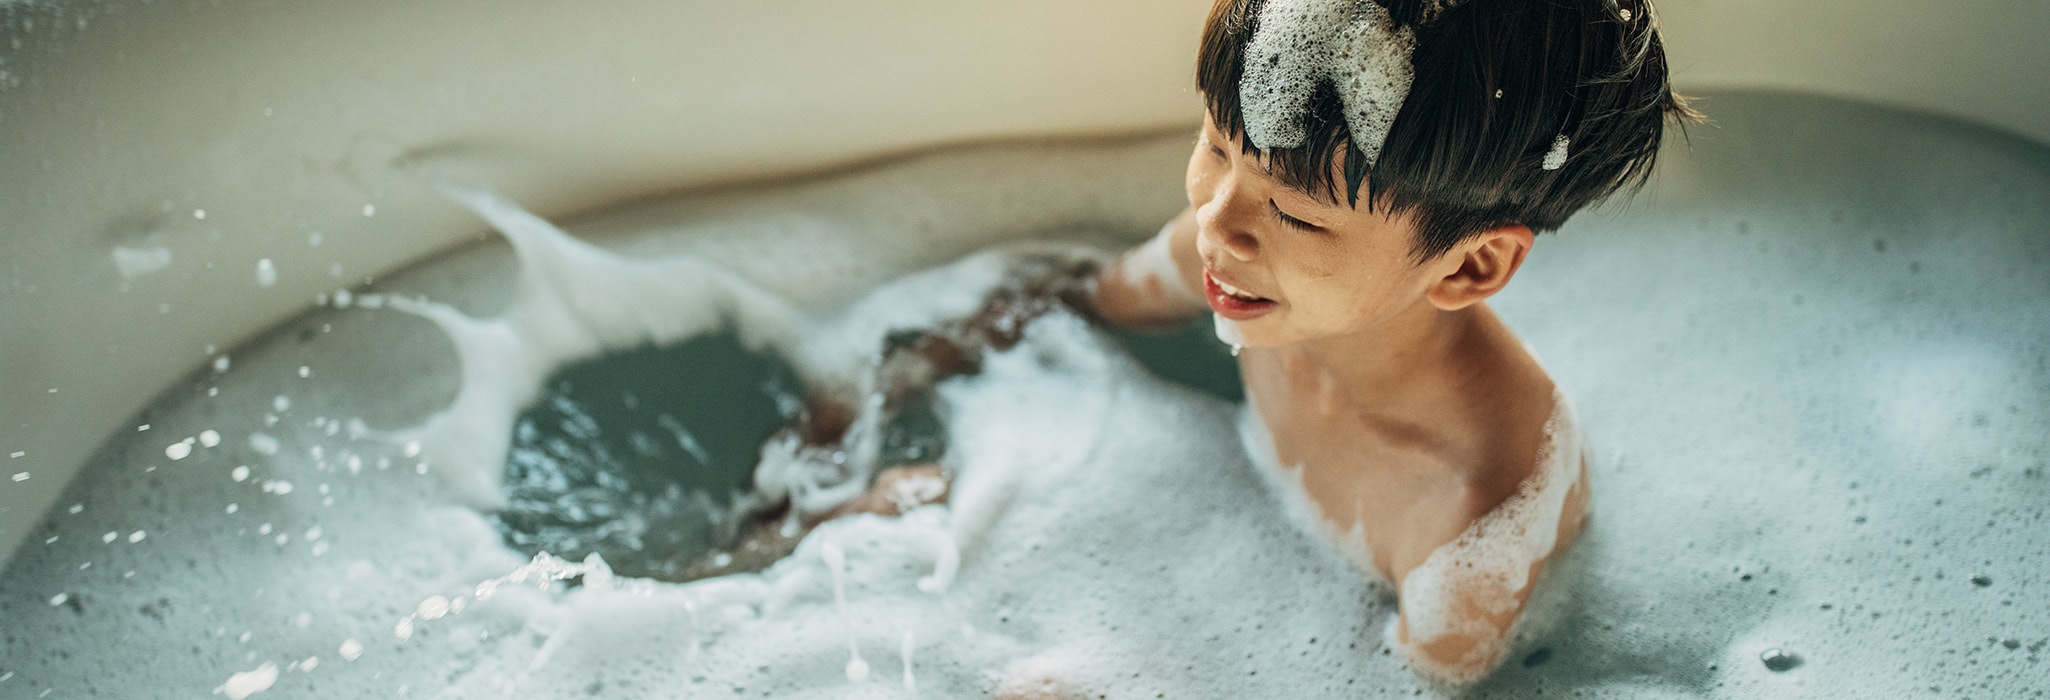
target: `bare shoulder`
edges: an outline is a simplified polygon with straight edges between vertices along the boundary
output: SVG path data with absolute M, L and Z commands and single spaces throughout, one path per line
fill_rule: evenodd
M 1516 623 L 1545 564 L 1577 535 L 1588 508 L 1583 444 L 1573 409 L 1520 342 L 1494 344 L 1489 348 L 1499 372 L 1481 376 L 1497 403 L 1479 415 L 1505 429 L 1484 444 L 1491 462 L 1470 474 L 1462 487 L 1457 533 L 1436 532 L 1445 539 L 1406 571 L 1398 572 L 1402 615 L 1401 634 L 1407 654 L 1418 670 L 1445 680 L 1470 680 L 1492 669 L 1506 651 Z

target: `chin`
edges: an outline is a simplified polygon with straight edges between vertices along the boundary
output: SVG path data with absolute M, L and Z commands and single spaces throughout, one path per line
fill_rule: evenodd
M 1272 315 L 1246 321 L 1235 321 L 1213 314 L 1217 338 L 1227 345 L 1243 348 L 1270 348 L 1284 346 L 1300 340 L 1275 323 Z

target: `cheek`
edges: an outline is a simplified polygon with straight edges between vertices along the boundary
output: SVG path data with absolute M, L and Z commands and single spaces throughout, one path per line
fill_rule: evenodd
M 1352 264 L 1361 253 L 1357 251 L 1320 250 L 1296 266 L 1296 286 L 1301 291 L 1298 305 L 1310 320 L 1329 331 L 1343 330 L 1386 314 L 1391 304 L 1398 302 L 1401 279 L 1391 271 L 1367 265 Z

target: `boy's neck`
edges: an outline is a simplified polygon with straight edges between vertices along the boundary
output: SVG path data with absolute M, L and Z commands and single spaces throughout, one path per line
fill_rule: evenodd
M 1314 363 L 1332 382 L 1329 388 L 1359 411 L 1390 417 L 1408 417 L 1449 408 L 1444 402 L 1460 398 L 1459 394 L 1484 370 L 1472 362 L 1477 323 L 1488 311 L 1478 304 L 1454 311 L 1443 311 L 1423 302 L 1388 323 L 1368 331 L 1308 341 L 1283 349 L 1284 354 Z

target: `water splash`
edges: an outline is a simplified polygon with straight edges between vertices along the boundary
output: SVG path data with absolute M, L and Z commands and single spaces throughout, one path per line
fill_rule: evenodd
M 866 679 L 870 672 L 869 666 L 860 655 L 854 627 L 846 603 L 844 578 L 845 560 L 844 552 L 834 543 L 827 541 L 821 543 L 820 554 L 831 576 L 837 613 L 847 640 L 850 658 L 846 668 L 846 675 L 849 680 L 858 682 Z

